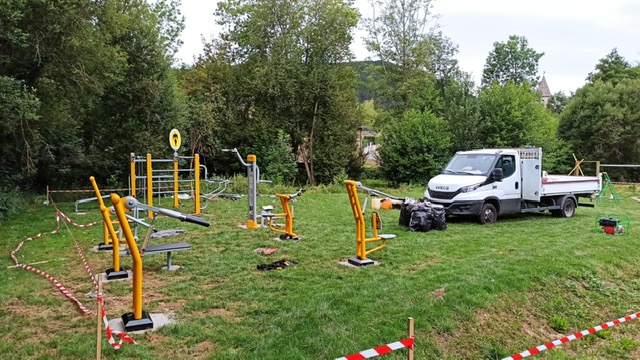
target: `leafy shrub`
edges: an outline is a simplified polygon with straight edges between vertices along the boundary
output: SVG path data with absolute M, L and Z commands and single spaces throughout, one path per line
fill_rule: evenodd
M 394 185 L 405 183 L 413 183 L 426 184 L 429 178 L 437 173 L 438 168 L 444 165 L 451 155 L 451 140 L 447 125 L 443 120 L 428 112 L 421 112 L 412 110 L 405 113 L 402 120 L 391 124 L 384 129 L 379 153 L 381 158 L 381 171 L 386 179 Z
M 551 327 L 556 331 L 562 333 L 566 333 L 569 328 L 568 319 L 562 316 L 554 315 L 551 318 Z
M 264 162 L 266 165 L 262 171 L 261 177 L 271 181 L 275 184 L 292 184 L 294 181 L 297 174 L 297 166 L 295 160 L 295 156 L 290 147 L 291 141 L 289 135 L 285 134 L 282 130 L 278 130 L 277 140 L 269 146 L 263 156 Z
M 0 222 L 1 222 L 7 219 L 12 215 L 18 213 L 19 208 L 22 204 L 22 197 L 18 191 L 14 189 L 10 190 L 5 189 L 0 191 Z

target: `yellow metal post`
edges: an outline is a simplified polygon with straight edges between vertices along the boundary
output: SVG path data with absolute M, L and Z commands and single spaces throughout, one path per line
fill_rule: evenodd
M 365 223 L 358 197 L 357 192 L 357 182 L 350 180 L 345 180 L 344 183 L 347 189 L 348 194 L 355 220 L 356 224 L 356 255 L 358 259 L 362 260 L 366 260 L 366 253 L 365 232 Z
M 94 176 L 90 177 L 90 181 L 95 192 L 98 200 L 104 223 L 104 228 L 105 244 L 107 244 L 107 238 L 110 236 L 113 242 L 113 249 L 112 253 L 113 263 L 113 269 L 116 273 L 120 271 L 120 245 L 119 238 L 117 235 L 113 226 L 113 223 L 110 217 L 110 211 L 105 205 L 102 198 L 96 182 Z
M 290 238 L 296 238 L 297 236 L 293 231 L 293 213 L 289 204 L 291 197 L 290 195 L 282 194 L 275 194 L 280 200 L 284 213 L 280 213 L 276 214 L 269 218 L 269 226 L 271 230 L 277 232 L 282 233 L 286 235 Z M 285 226 L 283 230 L 278 229 L 274 227 L 273 222 L 273 217 L 284 217 L 285 221 Z
M 147 182 L 146 180 L 147 186 L 147 203 L 149 206 L 153 206 L 153 181 L 152 158 L 151 154 L 147 153 L 146 158 Z M 153 213 L 150 211 L 148 211 L 148 218 L 151 219 L 153 218 Z
M 194 161 L 195 193 L 194 197 L 195 203 L 195 214 L 200 214 L 201 212 L 200 199 L 200 163 L 199 154 L 195 154 L 194 157 Z
M 174 200 L 173 202 L 176 209 L 179 205 L 179 199 L 178 195 L 179 185 L 178 180 L 179 182 L 179 172 L 178 174 L 179 167 L 178 160 L 178 156 L 177 151 L 175 154 L 174 152 L 173 171 L 173 184 Z
M 248 217 L 246 225 L 247 229 L 256 229 L 260 227 L 257 223 L 257 196 L 258 178 L 257 169 L 256 163 L 257 159 L 255 155 L 248 155 L 247 157 L 248 169 L 247 173 L 248 183 Z
M 133 315 L 136 320 L 142 319 L 142 260 L 133 234 L 126 217 L 124 202 L 117 194 L 111 194 L 111 200 L 115 209 L 120 225 L 121 229 L 123 232 L 130 251 L 133 263 Z
M 358 197 L 357 192 L 360 185 L 359 183 L 351 180 L 345 180 L 344 183 L 347 189 L 352 209 L 356 223 L 356 259 L 350 257 L 349 262 L 358 266 L 373 263 L 371 260 L 367 260 L 367 255 L 373 252 L 380 250 L 386 246 L 387 239 L 395 237 L 395 235 L 382 235 L 378 234 L 378 231 L 381 227 L 380 219 L 378 213 L 373 213 L 372 217 L 373 237 L 369 238 L 366 237 L 366 227 L 362 209 Z M 382 242 L 376 247 L 367 251 L 367 242 Z
M 134 197 L 136 197 L 136 172 L 135 159 L 135 155 L 134 153 L 130 153 L 130 187 L 131 191 L 130 195 Z

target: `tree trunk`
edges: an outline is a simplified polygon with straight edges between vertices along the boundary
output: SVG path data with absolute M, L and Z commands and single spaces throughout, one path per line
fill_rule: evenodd
M 302 154 L 304 163 L 308 178 L 308 184 L 313 186 L 317 185 L 314 174 L 313 148 L 315 127 L 317 118 L 317 114 L 319 102 L 317 99 L 315 102 L 311 129 Z M 306 154 L 308 149 L 308 155 Z

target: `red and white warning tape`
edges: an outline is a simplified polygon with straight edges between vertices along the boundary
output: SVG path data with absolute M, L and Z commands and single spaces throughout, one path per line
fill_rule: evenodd
M 640 312 L 635 313 L 588 329 L 578 332 L 530 349 L 503 359 L 501 360 L 517 360 L 537 354 L 543 351 L 548 350 L 554 347 L 594 333 L 620 324 L 627 321 L 634 319 L 640 316 Z
M 101 317 L 102 317 L 106 332 L 109 343 L 115 350 L 120 349 L 124 341 L 132 344 L 136 344 L 136 342 L 124 332 L 117 331 L 110 328 L 108 318 L 107 320 L 106 314 L 104 308 L 104 299 L 102 293 L 98 293 L 98 302 L 102 303 L 101 310 Z M 117 335 L 120 339 L 118 343 L 115 342 L 113 335 Z
M 411 337 L 406 339 L 395 342 L 359 352 L 359 353 L 354 354 L 338 358 L 335 360 L 359 360 L 366 359 L 390 353 L 390 352 L 407 347 L 407 348 L 414 349 L 414 339 L 415 338 Z
M 48 193 L 92 193 L 96 191 L 92 189 L 89 190 L 79 189 L 70 189 L 68 190 L 48 190 Z M 127 188 L 122 188 L 120 189 L 103 189 L 100 191 L 107 192 L 128 191 L 131 189 Z
M 16 254 L 23 246 L 26 241 L 31 241 L 41 237 L 48 232 L 42 232 L 21 242 L 16 249 L 11 252 L 11 256 L 17 267 L 32 271 L 41 275 L 53 282 L 60 292 L 70 299 L 75 302 L 82 312 L 87 315 L 95 315 L 95 313 L 87 308 L 56 279 L 47 273 L 25 264 L 21 264 L 17 259 Z M 103 306 L 101 316 L 105 325 L 107 337 L 110 344 L 114 349 L 120 349 L 123 342 L 135 343 L 136 342 L 125 333 L 117 331 L 111 329 Z M 60 228 L 61 217 L 73 225 L 81 228 L 94 226 L 98 222 L 94 222 L 87 224 L 80 224 L 76 223 L 59 210 L 56 210 L 56 218 L 57 226 L 50 234 L 58 233 Z M 76 248 L 82 260 L 84 266 L 96 289 L 98 289 L 98 285 L 86 259 L 79 245 L 73 236 L 72 237 Z M 102 294 L 98 294 L 98 301 L 104 304 L 104 300 Z M 117 344 L 113 338 L 114 334 L 120 337 L 120 340 Z
M 82 228 L 89 227 L 97 224 L 97 222 L 92 222 L 88 224 L 80 224 L 76 223 L 71 219 L 60 211 L 58 209 L 57 214 L 58 214 L 57 217 L 58 226 L 60 222 L 59 219 L 60 215 L 61 216 L 71 224 L 77 227 Z

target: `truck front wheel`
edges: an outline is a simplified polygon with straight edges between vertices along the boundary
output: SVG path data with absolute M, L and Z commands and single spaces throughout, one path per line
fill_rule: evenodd
M 490 203 L 485 203 L 482 207 L 479 217 L 479 223 L 483 225 L 487 224 L 491 224 L 495 222 L 496 222 L 498 214 L 497 213 L 495 206 Z

